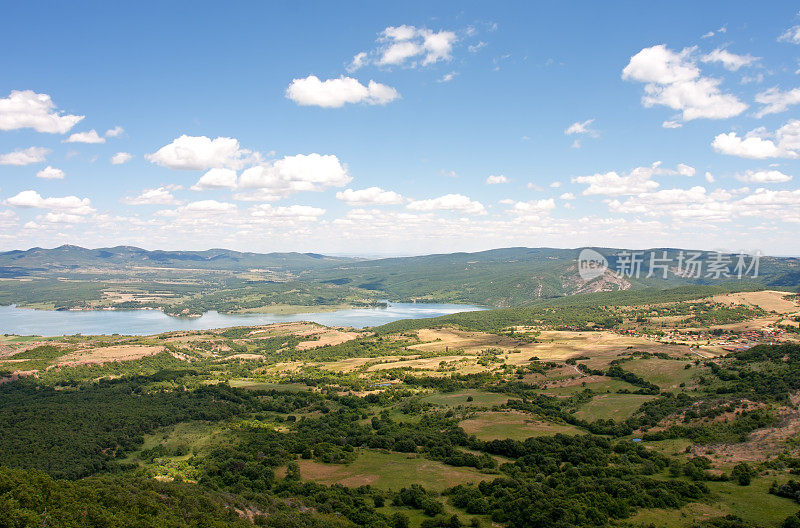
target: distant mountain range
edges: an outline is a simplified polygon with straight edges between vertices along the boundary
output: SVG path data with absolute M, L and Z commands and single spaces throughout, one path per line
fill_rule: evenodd
M 194 312 L 206 309 L 236 309 L 244 306 L 236 300 L 248 298 L 248 310 L 265 304 L 348 303 L 372 302 L 379 299 L 467 303 L 498 307 L 524 306 L 542 299 L 594 292 L 650 288 L 664 289 L 683 285 L 736 283 L 737 287 L 773 288 L 797 291 L 800 286 L 800 259 L 791 257 L 760 257 L 757 277 L 751 268 L 740 278 L 710 273 L 715 254 L 706 251 L 695 258 L 706 266 L 699 275 L 687 272 L 681 260 L 697 252 L 668 247 L 639 252 L 639 273 L 624 267 L 625 254 L 632 251 L 612 248 L 590 248 L 606 259 L 609 268 L 595 277 L 585 278 L 578 273 L 577 260 L 583 249 L 531 248 L 506 248 L 470 253 L 454 253 L 369 260 L 308 253 L 257 253 L 215 249 L 203 251 L 150 251 L 130 246 L 90 249 L 66 245 L 51 249 L 38 248 L 0 253 L 0 278 L 29 280 L 0 282 L 0 302 L 54 303 L 59 306 L 93 306 L 109 297 L 108 291 L 121 292 L 120 284 L 138 284 L 130 294 L 147 299 L 150 291 L 173 297 L 172 308 Z M 64 281 L 82 283 L 81 304 L 66 302 L 76 298 Z M 160 306 L 167 301 L 152 300 L 132 302 L 131 306 Z M 735 275 L 736 255 L 727 256 L 729 271 Z M 663 264 L 650 270 L 650 252 Z
M 224 249 L 211 249 L 203 251 L 179 251 L 147 250 L 131 246 L 118 246 L 106 248 L 89 249 L 72 245 L 63 245 L 52 249 L 38 248 L 11 251 L 0 253 L 0 268 L 13 268 L 42 271 L 59 269 L 70 270 L 82 268 L 159 267 L 165 268 L 223 270 L 239 271 L 257 268 L 275 268 L 288 271 L 302 271 L 351 262 L 357 262 L 358 259 L 328 256 L 312 253 L 271 253 L 263 254 L 248 252 L 241 252 Z

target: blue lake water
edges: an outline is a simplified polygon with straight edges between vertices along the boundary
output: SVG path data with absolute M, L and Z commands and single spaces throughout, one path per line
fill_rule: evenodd
M 397 320 L 435 317 L 459 312 L 481 310 L 479 306 L 453 304 L 394 303 L 385 308 L 348 309 L 322 313 L 304 313 L 288 315 L 262 314 L 224 314 L 213 311 L 207 312 L 200 317 L 190 318 L 169 316 L 157 310 L 81 311 L 48 311 L 25 309 L 9 306 L 0 306 L 0 334 L 53 336 L 78 334 L 91 335 L 109 334 L 138 335 L 147 335 L 176 330 L 202 330 L 235 326 L 257 325 L 293 321 L 310 321 L 329 326 L 343 326 L 361 328 L 380 325 Z

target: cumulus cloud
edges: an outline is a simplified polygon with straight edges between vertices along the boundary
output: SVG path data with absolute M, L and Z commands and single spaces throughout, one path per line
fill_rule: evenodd
M 44 179 L 64 179 L 65 173 L 61 170 L 48 165 L 48 166 L 41 170 L 37 172 L 36 177 Z
M 123 127 L 119 126 L 115 126 L 115 127 L 106 131 L 105 134 L 106 137 L 113 137 L 113 138 L 121 136 L 124 132 L 124 131 Z
M 112 156 L 110 160 L 113 165 L 120 165 L 126 163 L 132 159 L 133 155 L 127 152 L 118 152 Z
M 65 134 L 86 116 L 63 114 L 57 110 L 49 95 L 36 93 L 30 90 L 19 91 L 13 90 L 7 98 L 0 98 L 0 130 L 13 130 L 27 128 L 31 128 L 39 132 Z
M 780 91 L 776 86 L 760 93 L 755 96 L 755 101 L 760 104 L 765 105 L 755 115 L 759 118 L 769 114 L 773 114 L 783 112 L 790 106 L 800 103 L 800 88 L 796 88 L 792 90 L 784 92 Z
M 96 210 L 91 207 L 91 201 L 87 198 L 79 198 L 76 196 L 54 197 L 43 198 L 39 193 L 33 190 L 27 190 L 21 192 L 5 201 L 7 205 L 23 208 L 37 208 L 61 211 L 73 215 L 87 215 L 92 213 Z
M 72 134 L 65 140 L 62 142 L 69 143 L 77 143 L 98 144 L 105 143 L 106 139 L 102 137 L 100 137 L 95 129 L 93 129 L 87 132 L 81 132 Z
M 370 105 L 385 105 L 401 97 L 397 90 L 389 86 L 370 80 L 366 86 L 360 83 L 357 79 L 343 76 L 338 78 L 322 81 L 313 74 L 303 79 L 294 79 L 286 90 L 286 97 L 302 106 L 317 106 L 325 108 L 339 108 L 347 104 L 362 103 Z
M 224 168 L 239 169 L 253 157 L 251 151 L 241 148 L 237 139 L 228 137 L 218 137 L 213 140 L 205 136 L 194 136 L 182 135 L 152 154 L 144 155 L 151 162 L 171 169 L 188 170 L 203 170 L 211 168 Z
M 508 183 L 509 179 L 503 175 L 491 175 L 486 178 L 486 184 L 501 184 Z
M 368 52 L 361 52 L 355 55 L 347 69 L 352 72 L 370 63 L 380 66 L 401 66 L 414 68 L 451 60 L 454 45 L 458 40 L 456 32 L 447 30 L 435 31 L 425 28 L 419 28 L 409 25 L 387 27 L 381 33 L 378 39 L 378 48 Z M 474 52 L 480 48 L 476 47 Z
M 796 44 L 800 44 L 800 25 L 795 25 L 784 32 L 778 39 L 779 41 L 792 43 Z
M 696 169 L 688 165 L 681 163 L 677 165 L 676 171 L 679 175 L 686 176 L 690 177 L 695 175 Z
M 207 214 L 218 214 L 231 213 L 237 211 L 237 206 L 234 204 L 226 202 L 221 202 L 214 200 L 203 200 L 199 201 L 191 202 L 179 209 L 180 212 L 198 213 Z
M 554 199 L 550 198 L 548 199 L 544 199 L 528 201 L 510 201 L 514 205 L 508 211 L 515 214 L 526 217 L 537 217 L 548 214 L 556 207 Z
M 613 200 L 609 202 L 610 210 L 617 213 L 625 213 L 649 216 L 658 216 L 667 215 L 682 219 L 707 220 L 725 221 L 730 219 L 734 210 L 733 205 L 727 201 L 732 196 L 724 191 L 709 194 L 703 186 L 696 186 L 689 189 L 667 189 L 655 192 L 641 193 L 629 198 L 623 202 Z
M 24 149 L 18 149 L 10 153 L 0 154 L 0 165 L 6 165 L 23 166 L 35 163 L 39 163 L 45 161 L 46 157 L 51 151 L 48 149 L 41 147 L 31 147 Z
M 261 204 L 251 208 L 251 215 L 256 218 L 267 219 L 283 219 L 294 220 L 304 222 L 312 222 L 317 220 L 319 216 L 323 215 L 326 211 L 325 209 L 302 205 L 295 205 L 274 207 L 269 204 Z
M 641 103 L 646 107 L 661 105 L 681 112 L 681 118 L 685 121 L 701 118 L 720 119 L 732 117 L 741 114 L 748 106 L 731 94 L 722 93 L 719 87 L 721 80 L 701 76 L 701 72 L 692 58 L 693 48 L 687 48 L 679 52 L 672 51 L 662 44 L 643 49 L 631 58 L 628 65 L 623 69 L 622 79 L 645 83 L 645 92 Z
M 781 183 L 791 181 L 793 177 L 782 172 L 777 170 L 761 170 L 757 171 L 749 170 L 742 174 L 737 175 L 737 179 L 744 182 L 751 183 Z
M 237 187 L 243 190 L 255 190 L 257 193 L 243 193 L 236 196 L 239 200 L 260 200 L 273 201 L 297 192 L 308 191 L 320 191 L 330 187 L 342 187 L 352 180 L 348 173 L 346 168 L 335 155 L 322 155 L 315 153 L 301 155 L 288 156 L 276 161 L 251 167 L 243 171 L 240 176 Z
M 457 39 L 455 32 L 442 30 L 437 32 L 424 28 L 418 28 L 407 25 L 388 27 L 384 30 L 380 39 L 384 44 L 380 52 L 377 64 L 386 66 L 403 65 L 409 62 L 412 67 L 418 64 L 425 66 L 441 61 L 450 60 L 453 46 Z
M 469 197 L 459 194 L 448 194 L 443 196 L 431 199 L 411 201 L 407 206 L 408 209 L 416 211 L 428 211 L 445 210 L 470 214 L 475 214 L 479 215 L 486 214 L 485 208 L 480 202 L 471 200 Z
M 158 188 L 148 189 L 144 189 L 138 196 L 132 197 L 125 197 L 120 201 L 128 205 L 174 205 L 179 203 L 171 192 L 181 187 L 177 186 L 163 186 Z
M 233 189 L 237 187 L 237 174 L 235 170 L 220 168 L 212 168 L 200 177 L 197 183 L 190 188 L 196 191 L 211 189 Z
M 582 122 L 576 122 L 570 125 L 564 132 L 565 135 L 572 135 L 576 134 L 587 135 L 591 137 L 597 137 L 598 133 L 594 130 L 589 127 L 596 119 L 589 119 Z
M 750 55 L 740 55 L 732 53 L 723 48 L 717 48 L 711 52 L 702 56 L 701 61 L 705 63 L 720 63 L 726 69 L 730 71 L 736 71 L 742 67 L 753 65 L 761 59 Z
M 367 64 L 368 60 L 368 54 L 365 52 L 358 52 L 353 58 L 351 62 L 347 67 L 347 71 L 352 73 L 356 71 Z
M 763 127 L 750 131 L 743 138 L 734 132 L 718 134 L 711 143 L 714 150 L 723 154 L 752 159 L 781 158 L 798 158 L 800 150 L 800 120 L 795 119 L 789 121 L 774 133 L 769 133 Z
M 664 128 L 671 129 L 680 128 L 683 126 L 682 123 L 672 120 L 665 120 L 662 124 L 663 129 Z
M 403 197 L 399 194 L 393 191 L 385 190 L 379 187 L 369 187 L 369 188 L 358 190 L 348 189 L 336 193 L 336 198 L 343 201 L 349 205 L 353 206 L 376 205 L 389 205 L 403 203 Z
M 694 168 L 684 164 L 679 164 L 676 170 L 667 169 L 662 167 L 660 161 L 654 163 L 649 167 L 640 166 L 635 168 L 626 174 L 621 174 L 615 171 L 573 178 L 571 182 L 585 184 L 589 186 L 583 191 L 582 195 L 604 195 L 615 196 L 639 194 L 655 190 L 660 184 L 650 178 L 656 175 L 682 175 L 689 176 L 694 174 Z

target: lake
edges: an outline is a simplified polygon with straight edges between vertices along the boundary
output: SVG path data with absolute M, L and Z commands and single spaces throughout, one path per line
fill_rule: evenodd
M 13 306 L 0 306 L 0 334 L 55 336 L 76 334 L 93 335 L 107 334 L 146 335 L 179 330 L 202 330 L 235 326 L 246 326 L 295 321 L 310 321 L 329 326 L 343 326 L 361 328 L 380 325 L 397 320 L 435 317 L 459 312 L 481 310 L 480 306 L 455 304 L 389 303 L 386 308 L 347 309 L 321 313 L 305 313 L 286 315 L 264 314 L 224 314 L 213 311 L 207 312 L 200 317 L 190 318 L 169 316 L 158 310 L 78 311 L 51 311 L 24 309 Z

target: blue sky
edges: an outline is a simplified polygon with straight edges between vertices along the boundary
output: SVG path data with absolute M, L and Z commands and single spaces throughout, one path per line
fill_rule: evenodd
M 197 249 L 216 247 L 261 251 L 290 250 L 373 255 L 400 255 L 521 245 L 571 247 L 595 245 L 642 248 L 660 246 L 800 254 L 800 119 L 800 20 L 795 3 L 672 2 L 657 6 L 643 3 L 411 2 L 395 5 L 364 2 L 119 3 L 55 2 L 34 6 L 9 2 L 0 26 L 0 196 L 0 249 L 67 244 L 90 246 L 129 244 L 148 248 Z

